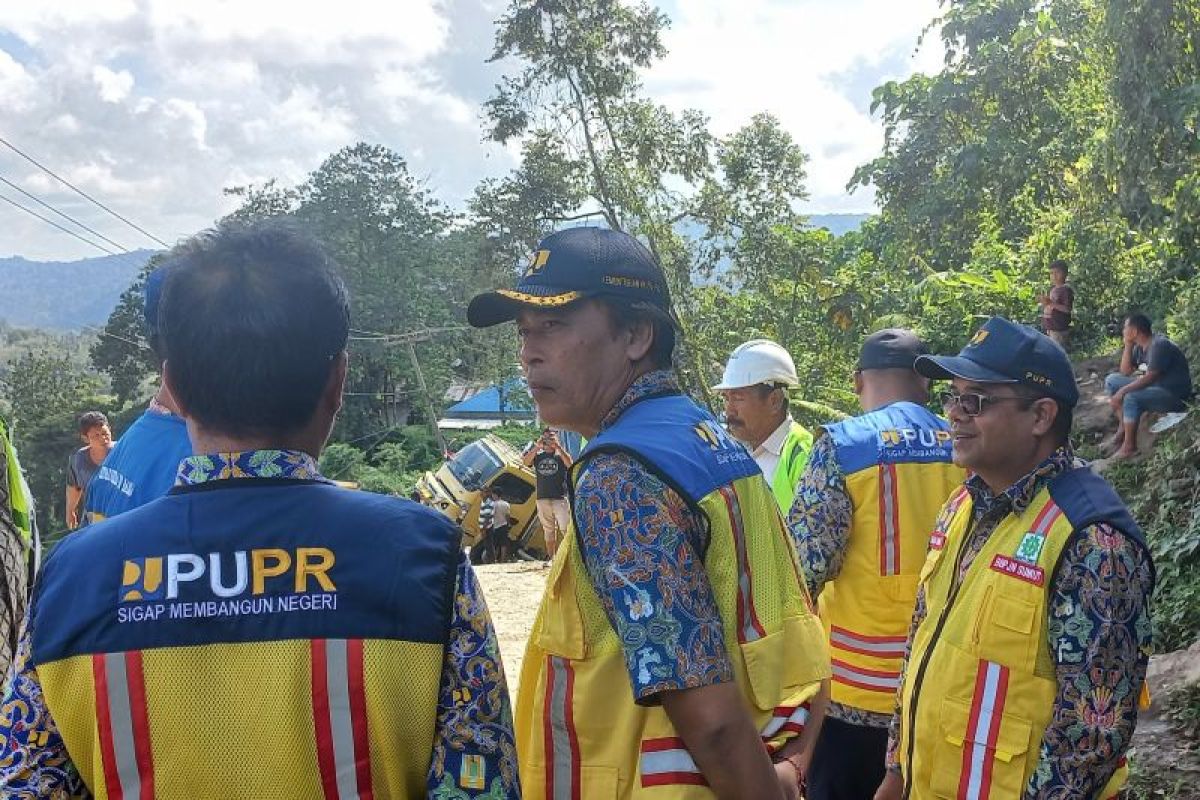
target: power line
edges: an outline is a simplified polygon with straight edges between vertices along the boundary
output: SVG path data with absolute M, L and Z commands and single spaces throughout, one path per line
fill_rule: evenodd
M 119 255 L 119 254 L 101 245 L 82 236 L 27 207 L 26 207 L 3 195 L 0 195 L 0 199 L 58 229 L 104 252 L 109 255 Z
M 89 195 L 30 156 L 0 136 L 0 144 L 4 145 L 49 175 L 62 183 L 89 201 L 169 250 L 171 246 L 165 242 Z
M 0 181 L 21 193 L 47 209 L 122 251 L 128 253 L 128 249 L 97 231 L 47 203 L 6 178 L 0 174 Z

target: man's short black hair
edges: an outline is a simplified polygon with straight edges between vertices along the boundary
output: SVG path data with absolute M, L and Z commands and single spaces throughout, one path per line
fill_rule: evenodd
M 80 415 L 78 419 L 78 430 L 81 435 L 86 435 L 90 430 L 94 428 L 108 425 L 109 423 L 106 417 L 103 413 L 96 411 L 89 411 Z
M 228 226 L 199 235 L 181 249 L 166 285 L 158 320 L 173 389 L 184 411 L 205 427 L 232 436 L 291 433 L 310 422 L 338 355 L 346 348 L 349 326 L 348 296 L 334 264 L 317 242 L 289 224 L 270 222 L 251 226 Z
M 1068 443 L 1073 423 L 1073 408 L 1062 401 L 1034 387 L 1021 384 L 1012 385 L 1015 395 L 1025 400 L 1027 409 L 1036 401 L 1044 398 L 1053 400 L 1057 408 L 1056 417 L 1048 434 L 1054 438 L 1056 446 L 1060 447 Z
M 633 303 L 623 302 L 619 299 L 600 296 L 595 299 L 600 301 L 608 311 L 613 327 L 619 329 L 628 328 L 641 322 L 649 322 L 653 328 L 653 341 L 647 357 L 656 369 L 668 369 L 672 367 L 676 340 L 674 323 L 669 315 L 660 309 L 648 303 L 635 302 Z
M 1152 324 L 1150 320 L 1146 315 L 1139 313 L 1131 313 L 1126 318 L 1126 322 L 1137 331 L 1145 335 L 1152 335 Z
M 1068 274 L 1068 267 L 1067 262 L 1061 259 L 1056 259 L 1050 263 L 1049 268 L 1051 270 L 1056 270 L 1060 271 L 1064 274 Z

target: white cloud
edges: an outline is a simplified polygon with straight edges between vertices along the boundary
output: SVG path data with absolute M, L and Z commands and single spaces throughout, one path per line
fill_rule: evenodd
M 515 150 L 481 142 L 480 109 L 502 68 L 486 62 L 493 48 L 491 21 L 504 12 L 508 0 L 404 0 L 390 4 L 353 0 L 328 4 L 273 0 L 39 0 L 0 3 L 0 96 L 5 137 L 168 242 L 201 229 L 232 207 L 222 188 L 274 178 L 294 184 L 337 148 L 362 139 L 394 147 L 440 198 L 459 207 L 480 179 L 507 172 L 516 162 Z M 937 13 L 937 0 L 664 0 L 674 21 L 665 38 L 671 54 L 647 76 L 647 91 L 673 108 L 696 107 L 711 115 L 717 132 L 730 133 L 760 109 L 776 114 L 809 154 L 813 210 L 863 209 L 872 205 L 869 192 L 847 197 L 842 188 L 855 167 L 876 155 L 882 135 L 867 111 L 869 89 L 883 78 L 905 76 L 925 63 L 930 47 L 915 60 L 910 55 L 922 27 Z M 0 146 L 0 172 L 131 247 L 151 244 L 139 235 L 79 200 Z M 19 251 L 30 257 L 76 257 L 92 254 L 81 243 L 0 206 L 0 255 Z
M 855 168 L 877 155 L 882 142 L 881 126 L 869 114 L 870 89 L 882 80 L 903 77 L 930 66 L 929 53 L 941 57 L 934 41 L 913 56 L 919 33 L 937 14 L 939 0 L 797 0 L 785 3 L 774 0 L 740 0 L 738 4 L 680 2 L 665 40 L 670 55 L 648 75 L 648 87 L 672 108 L 697 107 L 710 115 L 717 133 L 732 133 L 759 110 L 774 114 L 811 157 L 808 168 L 811 199 L 807 206 L 811 211 L 864 211 L 873 208 L 873 196 L 865 189 L 848 196 L 844 189 Z
M 103 101 L 110 103 L 117 103 L 129 96 L 134 84 L 134 78 L 128 70 L 123 70 L 116 72 L 102 65 L 96 65 L 92 71 L 92 78 L 98 87 L 100 96 Z

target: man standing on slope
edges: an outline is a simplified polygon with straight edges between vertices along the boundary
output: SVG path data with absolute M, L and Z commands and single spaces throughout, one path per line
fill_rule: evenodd
M 500 290 L 475 297 L 468 308 L 468 322 L 480 328 L 516 319 L 521 361 L 540 418 L 552 426 L 578 432 L 590 440 L 572 470 L 573 521 L 557 551 L 523 664 L 516 722 L 523 788 L 526 798 L 782 798 L 798 797 L 802 731 L 813 699 L 829 674 L 826 647 L 777 506 L 747 450 L 726 435 L 714 418 L 681 393 L 670 367 L 675 339 L 665 278 L 650 252 L 627 233 L 581 226 L 544 238 L 515 291 Z
M 167 355 L 163 378 L 187 423 L 196 452 L 179 466 L 179 484 L 165 496 L 65 539 L 46 562 L 34 595 L 0 723 L 0 794 L 7 798 L 114 797 L 199 798 L 519 798 L 507 691 L 488 614 L 456 529 L 444 516 L 408 501 L 340 488 L 320 475 L 316 462 L 340 408 L 347 367 L 348 300 L 331 262 L 315 244 L 288 228 L 265 225 L 200 236 L 181 253 L 162 302 L 160 331 Z
M 788 391 L 799 383 L 791 355 L 781 345 L 769 340 L 759 339 L 746 342 L 734 350 L 727 363 L 722 382 L 713 388 L 722 394 L 725 404 L 725 418 L 730 433 L 747 447 L 762 471 L 782 511 L 786 514 L 793 502 L 795 487 L 804 468 L 813 442 L 813 435 L 790 417 Z
M 889 740 L 889 771 L 877 798 L 1114 798 L 1125 780 L 1124 756 L 1132 737 L 1151 644 L 1150 602 L 1155 572 L 1142 533 L 1113 489 L 1075 456 L 1069 441 L 1072 413 L 1080 395 L 1065 351 L 1043 334 L 1001 318 L 991 318 L 956 357 L 922 356 L 915 367 L 925 377 L 953 379 L 942 400 L 952 428 L 954 462 L 972 474 L 941 511 L 922 571 L 897 710 Z
M 888 726 L 892 716 L 919 573 L 938 511 L 964 478 L 963 470 L 952 465 L 948 423 L 927 410 L 929 380 L 914 372 L 914 361 L 928 349 L 912 331 L 890 328 L 870 335 L 864 342 L 854 374 L 854 387 L 865 414 L 823 427 L 798 487 L 789 520 L 811 595 L 820 599 L 821 616 L 830 637 L 833 672 L 830 705 L 813 755 L 807 800 L 870 800 L 883 778 Z
M 84 523 L 95 522 L 138 507 L 165 494 L 174 484 L 180 461 L 192 453 L 186 426 L 165 383 L 160 383 L 160 387 L 146 410 L 123 434 L 102 463 L 84 495 Z M 158 323 L 158 308 L 171 267 L 169 262 L 151 272 L 145 282 L 143 312 L 146 336 L 160 372 L 165 356 Z

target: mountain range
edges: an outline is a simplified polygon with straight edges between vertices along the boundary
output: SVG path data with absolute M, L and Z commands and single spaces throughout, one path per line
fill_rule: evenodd
M 117 304 L 121 295 L 133 282 L 147 262 L 157 252 L 152 250 L 139 250 L 128 253 L 84 259 L 70 262 L 33 261 L 17 256 L 0 259 L 0 320 L 14 327 L 66 330 L 79 330 L 86 327 L 102 327 Z
M 0 259 L 0 321 L 14 327 L 77 331 L 89 327 L 103 327 L 120 296 L 131 284 L 156 250 L 139 250 L 125 254 L 90 258 L 69 262 L 33 261 L 17 256 Z M 863 214 L 813 214 L 807 219 L 812 227 L 826 228 L 836 236 L 858 228 L 871 215 Z

